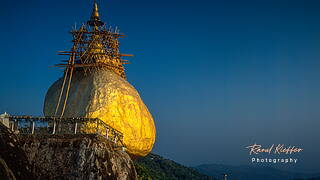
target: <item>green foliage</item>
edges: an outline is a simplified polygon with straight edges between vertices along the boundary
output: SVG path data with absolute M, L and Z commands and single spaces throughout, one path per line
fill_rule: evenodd
M 152 177 L 149 172 L 149 169 L 143 165 L 137 163 L 133 163 L 135 164 L 136 171 L 138 175 L 138 179 L 141 180 L 152 180 Z
M 160 156 L 153 154 L 149 154 L 148 156 L 140 158 L 135 160 L 135 167 L 138 175 L 138 179 L 141 180 L 186 180 L 190 179 L 195 180 L 212 180 L 214 179 L 206 175 L 204 175 L 192 168 L 186 167 L 175 162 L 167 159 L 165 159 Z

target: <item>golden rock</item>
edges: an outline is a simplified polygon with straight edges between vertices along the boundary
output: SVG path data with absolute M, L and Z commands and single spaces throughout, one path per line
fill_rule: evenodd
M 84 71 L 75 71 L 72 80 L 68 99 L 63 117 L 79 117 L 98 118 L 117 130 L 123 133 L 124 137 L 123 141 L 129 153 L 136 156 L 145 156 L 151 151 L 155 141 L 156 133 L 155 125 L 152 116 L 141 99 L 139 94 L 134 87 L 123 78 L 110 70 L 106 69 L 84 75 Z M 44 105 L 44 112 L 45 116 L 54 116 L 56 107 L 64 78 L 59 78 L 49 89 L 46 95 Z

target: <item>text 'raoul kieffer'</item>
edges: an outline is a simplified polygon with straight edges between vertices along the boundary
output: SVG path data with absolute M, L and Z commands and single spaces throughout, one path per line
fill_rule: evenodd
M 268 147 L 262 147 L 262 145 L 259 145 L 255 143 L 255 144 L 245 147 L 250 150 L 249 155 L 262 153 L 275 154 L 289 154 L 298 153 L 302 151 L 303 151 L 303 149 L 295 146 L 286 146 L 283 144 L 278 144 L 276 147 L 275 143 Z

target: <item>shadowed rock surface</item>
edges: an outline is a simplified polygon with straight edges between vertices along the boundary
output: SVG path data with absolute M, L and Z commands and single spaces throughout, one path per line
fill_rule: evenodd
M 4 126 L 0 124 L 0 180 L 11 179 L 96 179 L 125 180 L 134 180 L 138 178 L 132 161 L 127 153 L 122 151 L 122 149 L 114 147 L 112 143 L 98 135 L 23 135 L 19 136 L 12 133 Z
M 31 136 L 21 136 L 20 141 L 29 161 L 31 164 L 32 172 L 40 179 L 59 179 L 63 178 L 72 179 L 106 179 L 129 180 L 135 180 L 137 175 L 132 161 L 127 153 L 123 152 L 121 148 L 115 148 L 112 143 L 98 135 L 57 135 L 53 136 L 51 135 L 35 136 L 29 135 Z
M 0 178 L 1 180 L 12 179 L 25 179 L 27 178 L 32 179 L 33 177 L 29 163 L 26 156 L 24 152 L 20 147 L 20 145 L 18 141 L 17 140 L 17 136 L 9 131 L 9 129 L 0 123 Z

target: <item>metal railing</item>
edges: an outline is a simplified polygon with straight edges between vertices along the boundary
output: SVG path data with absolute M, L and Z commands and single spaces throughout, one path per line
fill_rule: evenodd
M 21 134 L 45 134 L 49 135 L 64 134 L 97 134 L 102 136 L 116 145 L 124 148 L 123 139 L 123 134 L 107 124 L 103 121 L 97 118 L 68 118 L 46 117 L 19 116 L 8 116 L 9 122 L 9 127 L 13 132 Z

